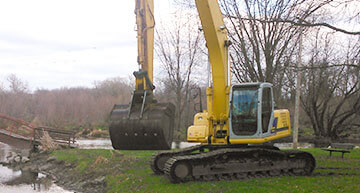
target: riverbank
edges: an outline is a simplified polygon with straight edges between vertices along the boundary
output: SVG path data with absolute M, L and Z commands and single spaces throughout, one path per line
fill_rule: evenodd
M 360 164 L 360 149 L 355 149 L 342 160 L 341 156 L 336 154 L 329 158 L 328 152 L 316 148 L 312 149 L 303 149 L 314 155 L 317 161 L 317 167 L 312 176 L 298 177 L 286 176 L 288 177 L 262 178 L 239 181 L 192 182 L 184 184 L 170 184 L 168 180 L 162 176 L 153 175 L 148 163 L 150 157 L 155 151 L 120 151 L 100 149 L 73 149 L 57 150 L 51 153 L 30 154 L 30 162 L 10 165 L 11 167 L 33 170 L 53 177 L 54 182 L 58 185 L 64 187 L 68 190 L 80 192 L 132 192 L 136 191 L 147 192 L 253 192 L 356 192 L 360 191 Z
M 121 168 L 119 168 L 120 163 L 131 161 L 135 160 L 118 152 L 113 150 L 93 150 L 71 149 L 66 149 L 64 150 L 57 150 L 51 153 L 41 152 L 43 153 L 34 153 L 30 154 L 30 160 L 26 162 L 18 162 L 14 160 L 10 160 L 10 163 L 1 163 L 4 165 L 16 171 L 18 170 L 22 172 L 40 173 L 50 177 L 52 181 L 59 186 L 64 187 L 66 190 L 78 192 L 107 192 L 106 180 L 106 176 L 121 172 Z
M 54 184 L 52 178 L 44 174 L 35 172 L 25 168 L 17 167 L 13 169 L 5 166 L 9 165 L 9 161 L 16 162 L 28 162 L 29 151 L 25 149 L 18 149 L 12 146 L 2 143 L 0 143 L 0 192 L 13 193 L 23 192 L 30 193 L 44 192 L 51 193 L 71 193 Z M 22 164 L 14 164 L 19 166 Z

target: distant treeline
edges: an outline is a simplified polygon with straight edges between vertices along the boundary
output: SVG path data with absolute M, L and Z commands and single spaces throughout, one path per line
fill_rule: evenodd
M 109 114 L 114 104 L 128 103 L 130 99 L 133 88 L 129 82 L 120 78 L 114 78 L 103 81 L 95 82 L 93 88 L 85 88 L 81 87 L 73 88 L 63 88 L 51 90 L 42 89 L 30 92 L 26 83 L 14 75 L 10 75 L 7 79 L 10 88 L 0 88 L 0 112 L 15 117 L 23 119 L 30 122 L 36 118 L 44 125 L 57 128 L 79 129 L 83 127 L 89 128 L 94 127 L 106 127 Z

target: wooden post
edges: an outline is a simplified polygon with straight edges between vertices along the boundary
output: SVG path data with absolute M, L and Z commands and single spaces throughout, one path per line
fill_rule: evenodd
M 298 136 L 299 124 L 300 104 L 301 86 L 301 73 L 302 75 L 300 68 L 302 65 L 302 29 L 300 29 L 299 42 L 299 46 L 297 62 L 298 63 L 297 70 L 296 90 L 295 105 L 294 121 L 293 140 L 293 148 L 296 149 L 298 148 Z

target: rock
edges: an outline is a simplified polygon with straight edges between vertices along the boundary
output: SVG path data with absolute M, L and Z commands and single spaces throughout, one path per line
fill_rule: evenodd
M 22 163 L 26 163 L 30 161 L 31 160 L 27 157 L 22 157 L 21 161 Z
M 9 163 L 0 161 L 0 165 L 7 166 L 8 164 Z
M 8 160 L 13 157 L 14 157 L 13 153 L 14 154 L 13 152 L 9 152 L 6 157 L 7 160 L 8 158 Z
M 49 157 L 46 161 L 47 162 L 51 162 L 56 160 L 56 157 L 54 156 Z
M 17 154 L 13 152 L 9 152 L 7 156 L 6 155 L 6 159 L 9 163 L 14 161 L 14 160 L 17 155 Z
M 15 160 L 13 161 L 17 163 L 21 162 L 21 157 L 20 156 L 16 156 L 13 160 Z
M 360 147 L 358 146 L 353 147 L 356 149 L 359 149 Z
M 104 184 L 105 180 L 105 176 L 101 176 L 97 178 L 91 182 L 91 183 L 95 185 L 98 184 Z
M 81 188 L 86 186 L 88 182 L 84 181 L 85 182 L 81 182 L 76 185 L 77 187 L 81 187 Z
M 30 150 L 24 149 L 22 150 L 21 151 L 21 155 L 24 157 L 30 157 Z

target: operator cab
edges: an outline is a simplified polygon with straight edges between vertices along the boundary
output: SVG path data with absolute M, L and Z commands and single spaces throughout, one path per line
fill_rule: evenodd
M 245 138 L 258 138 L 268 134 L 269 136 L 271 133 L 271 124 L 274 118 L 273 111 L 273 104 L 272 85 L 269 83 L 247 83 L 243 84 L 237 85 L 232 86 L 230 104 L 230 111 L 229 115 L 230 125 L 230 139 Z

